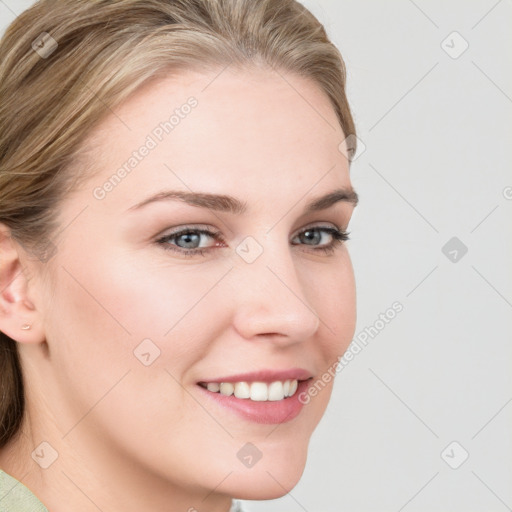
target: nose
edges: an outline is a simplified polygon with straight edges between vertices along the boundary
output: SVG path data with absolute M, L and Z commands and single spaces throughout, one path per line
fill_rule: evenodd
M 238 333 L 247 340 L 264 339 L 283 346 L 302 342 L 313 337 L 319 328 L 320 319 L 309 300 L 288 247 L 272 251 L 266 249 L 256 261 L 249 263 L 239 259 L 230 275 L 234 289 L 234 309 L 233 324 Z

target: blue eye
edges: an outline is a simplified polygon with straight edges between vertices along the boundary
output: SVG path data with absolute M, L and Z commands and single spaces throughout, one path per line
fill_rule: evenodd
M 155 241 L 165 250 L 169 250 L 186 256 L 203 255 L 216 247 L 226 247 L 225 243 L 220 232 L 204 228 L 186 227 L 168 234 Z M 336 248 L 349 238 L 349 234 L 345 231 L 334 227 L 317 226 L 307 228 L 298 233 L 292 240 L 292 245 L 302 245 L 310 247 L 309 251 L 314 252 L 322 251 L 323 253 L 332 254 Z M 201 244 L 208 241 L 213 239 L 214 243 L 206 246 Z
M 185 228 L 176 232 L 168 234 L 157 240 L 157 243 L 161 245 L 165 250 L 169 250 L 181 253 L 187 256 L 198 254 L 202 255 L 210 248 L 200 247 L 201 241 L 208 238 L 223 242 L 220 233 L 206 229 L 200 228 Z
M 336 247 L 349 239 L 349 233 L 334 227 L 311 227 L 300 232 L 295 238 L 297 238 L 305 245 L 312 246 L 314 251 L 322 251 L 329 254 L 335 251 Z M 326 238 L 331 238 L 330 242 L 326 244 L 325 241 L 322 245 L 322 239 Z
M 182 248 L 187 249 L 196 249 L 200 245 L 201 239 L 204 233 L 191 232 L 187 232 L 173 237 L 176 241 L 176 245 Z

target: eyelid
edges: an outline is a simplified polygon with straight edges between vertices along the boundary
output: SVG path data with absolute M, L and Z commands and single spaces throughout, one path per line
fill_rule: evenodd
M 182 232 L 191 231 L 200 231 L 202 230 L 207 231 L 212 234 L 222 234 L 217 229 L 209 225 L 205 224 L 184 224 L 184 225 L 173 227 L 175 228 L 167 228 L 155 237 L 157 238 L 161 238 L 178 234 Z
M 175 227 L 170 231 L 165 230 L 156 236 L 156 239 L 165 238 L 178 235 L 184 232 L 191 231 L 195 231 L 210 235 L 213 237 L 218 237 L 223 239 L 221 231 L 206 224 L 192 224 L 188 225 L 184 225 Z M 320 220 L 320 225 L 317 220 L 317 223 L 313 222 L 296 230 L 291 237 L 295 238 L 297 235 L 306 230 L 315 228 L 319 229 L 324 228 L 328 229 L 333 227 L 339 231 L 345 231 L 340 226 L 333 222 L 329 222 L 330 225 L 324 225 Z
M 340 226 L 335 223 L 330 221 L 328 223 L 326 220 L 325 224 L 321 221 L 316 221 L 318 222 L 313 222 L 302 227 L 295 231 L 294 235 L 291 237 L 293 237 L 302 232 L 306 230 L 311 229 L 317 228 L 319 229 L 324 228 L 328 229 L 330 228 L 334 228 L 338 230 L 339 231 L 344 231 Z
M 206 235 L 219 242 L 226 243 L 221 232 L 210 226 L 198 224 L 199 225 L 184 225 L 176 227 L 171 231 L 156 237 L 155 243 L 161 245 L 163 249 L 172 251 L 186 257 L 190 257 L 196 255 L 203 255 L 206 253 L 210 253 L 215 246 L 189 249 L 184 248 L 168 243 L 169 239 L 179 236 L 188 232 L 193 232 Z M 302 233 L 312 229 L 324 230 L 324 232 L 329 232 L 333 239 L 330 244 L 317 246 L 313 245 L 305 251 L 314 253 L 323 252 L 326 254 L 334 253 L 336 248 L 349 238 L 349 233 L 332 222 L 329 222 L 330 225 L 326 225 L 320 221 L 299 228 L 293 235 L 292 240 Z M 307 248 L 308 244 L 296 243 L 292 245 L 303 245 Z

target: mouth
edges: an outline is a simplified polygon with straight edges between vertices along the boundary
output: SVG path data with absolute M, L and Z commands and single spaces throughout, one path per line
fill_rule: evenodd
M 288 379 L 283 381 L 277 380 L 269 383 L 256 381 L 254 382 L 241 381 L 237 382 L 200 382 L 199 385 L 204 388 L 213 393 L 218 393 L 225 396 L 233 396 L 239 399 L 245 399 L 257 402 L 276 401 L 287 399 L 295 395 L 298 388 L 299 382 L 304 382 L 304 380 Z
M 198 386 L 207 398 L 224 410 L 226 409 L 251 422 L 271 424 L 282 423 L 290 421 L 300 413 L 304 405 L 299 399 L 300 394 L 307 389 L 313 377 L 311 373 L 298 369 L 286 371 L 263 371 L 240 375 L 212 379 L 198 382 Z

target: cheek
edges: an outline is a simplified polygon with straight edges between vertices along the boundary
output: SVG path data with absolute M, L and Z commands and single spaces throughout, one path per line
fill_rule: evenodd
M 356 319 L 356 297 L 354 275 L 348 251 L 344 247 L 334 265 L 326 266 L 325 270 L 319 271 L 315 268 L 317 286 L 311 286 L 311 292 L 315 297 L 314 301 L 315 309 L 321 320 L 319 329 L 323 330 L 324 336 L 322 336 L 325 360 L 330 364 L 344 353 L 351 341 L 355 331 Z
M 209 271 L 199 272 L 191 266 L 180 269 L 160 266 L 147 268 L 127 258 L 101 257 L 89 258 L 86 265 L 78 256 L 61 262 L 55 275 L 52 302 L 47 321 L 47 335 L 59 399 L 65 406 L 64 429 L 71 428 L 87 411 L 93 410 L 79 428 L 84 429 L 98 423 L 107 437 L 116 434 L 124 449 L 139 453 L 133 441 L 151 432 L 159 442 L 169 444 L 168 435 L 170 428 L 176 441 L 171 451 L 180 452 L 184 440 L 190 439 L 191 417 L 196 425 L 209 426 L 209 418 L 178 382 L 186 380 L 188 370 L 206 355 L 208 345 L 224 328 L 222 295 L 215 285 L 226 271 L 222 268 L 213 268 Z M 153 448 L 158 458 L 156 439 Z
M 59 265 L 53 290 L 52 305 L 47 327 L 47 336 L 61 379 L 72 381 L 74 386 L 82 388 L 84 401 L 92 400 L 111 387 L 129 369 L 143 385 L 157 389 L 156 379 L 151 380 L 149 371 L 169 371 L 177 379 L 181 381 L 190 367 L 205 356 L 209 342 L 215 339 L 226 326 L 224 319 L 228 309 L 224 307 L 223 296 L 215 286 L 225 273 L 225 269 L 217 267 L 198 271 L 197 267 L 184 265 L 180 267 L 163 266 L 161 260 L 154 265 L 142 263 L 143 258 L 101 254 L 91 257 L 91 250 L 87 261 L 80 261 L 81 255 L 69 257 Z
M 196 308 L 203 310 L 201 303 L 225 272 L 225 268 L 213 268 L 205 270 L 191 265 L 165 265 L 161 258 L 156 262 L 136 254 L 126 256 L 121 254 L 99 254 L 90 259 L 83 261 L 71 259 L 65 266 L 58 277 L 57 293 L 61 299 L 59 306 L 73 311 L 72 323 L 80 324 L 85 331 L 122 334 L 134 343 L 145 338 L 168 339 L 174 331 L 181 328 L 188 323 Z M 189 336 L 200 330 L 204 323 L 196 323 L 193 331 L 188 331 Z
M 229 267 L 220 265 L 215 267 L 201 268 L 194 265 L 176 265 L 166 264 L 161 258 L 153 265 L 151 259 L 139 257 L 139 260 L 129 258 L 122 263 L 112 264 L 108 277 L 109 289 L 102 291 L 103 300 L 109 305 L 110 312 L 124 324 L 128 330 L 138 336 L 148 337 L 153 335 L 161 339 L 168 339 L 175 332 L 186 329 L 189 337 L 201 332 L 205 322 L 194 323 L 194 329 L 190 329 L 191 319 L 199 312 L 204 313 L 207 309 L 204 304 L 211 304 L 209 294 Z M 98 286 L 103 286 L 100 278 Z
M 309 353 L 319 355 L 317 367 L 319 371 L 303 396 L 305 406 L 313 411 L 311 417 L 314 421 L 310 426 L 312 432 L 320 420 L 329 402 L 335 379 L 337 375 L 336 370 L 339 360 L 345 352 L 353 338 L 356 324 L 356 299 L 354 273 L 348 253 L 344 247 L 341 253 L 333 265 L 327 265 L 321 270 L 317 265 L 309 275 L 305 271 L 303 275 L 308 278 L 310 303 L 321 319 L 317 338 L 313 340 L 314 346 Z

